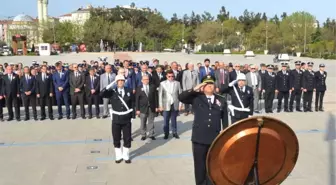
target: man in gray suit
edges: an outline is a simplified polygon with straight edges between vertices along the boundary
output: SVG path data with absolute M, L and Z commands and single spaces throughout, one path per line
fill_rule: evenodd
M 216 81 L 215 82 L 216 88 L 216 92 L 219 93 L 219 90 L 223 88 L 221 87 L 228 87 L 229 81 L 229 73 L 225 68 L 224 62 L 219 62 L 219 64 L 218 69 L 213 73 L 215 73 L 215 77 Z
M 188 65 L 188 70 L 186 70 L 183 72 L 182 79 L 182 83 L 183 91 L 189 90 L 192 89 L 198 85 L 199 81 L 199 77 L 198 72 L 194 70 L 194 64 L 190 63 Z M 191 114 L 191 105 L 189 104 L 185 104 L 185 116 L 188 116 L 186 115 Z
M 169 133 L 169 122 L 171 119 L 173 138 L 174 136 L 176 139 L 180 139 L 177 133 L 177 122 L 176 120 L 178 113 L 179 110 L 182 110 L 182 104 L 179 102 L 178 97 L 182 90 L 179 82 L 174 80 L 174 71 L 170 70 L 166 72 L 166 74 L 167 80 L 164 81 L 160 83 L 159 92 L 159 111 L 163 111 L 164 123 L 164 139 L 168 139 Z
M 77 64 L 73 64 L 73 72 L 69 74 L 70 93 L 71 97 L 72 109 L 72 119 L 76 119 L 77 114 L 76 113 L 76 108 L 77 102 L 78 102 L 80 106 L 81 116 L 84 120 L 85 119 L 84 100 L 84 92 L 85 76 L 84 74 L 78 71 L 78 66 Z
M 105 73 L 100 76 L 100 91 L 101 91 L 108 85 L 113 82 L 114 82 L 116 76 L 113 72 L 112 74 L 112 66 L 110 65 L 106 65 L 105 68 Z M 103 98 L 103 118 L 107 118 L 108 116 L 108 106 L 110 99 L 108 98 Z
M 259 102 L 259 94 L 261 90 L 262 84 L 261 77 L 259 73 L 257 71 L 257 66 L 255 65 L 251 65 L 250 68 L 250 73 L 249 71 L 246 75 L 246 84 L 251 87 L 252 87 L 253 91 L 254 99 L 254 112 L 256 113 L 260 113 L 260 109 L 261 109 Z

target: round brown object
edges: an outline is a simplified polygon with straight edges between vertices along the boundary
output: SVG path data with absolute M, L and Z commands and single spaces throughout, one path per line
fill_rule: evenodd
M 207 158 L 207 168 L 210 179 L 216 185 L 243 185 L 248 177 L 255 160 L 255 155 L 259 125 L 263 125 L 260 131 L 258 159 L 258 173 L 260 185 L 275 185 L 279 184 L 286 179 L 293 169 L 298 158 L 299 150 L 298 140 L 293 130 L 288 125 L 277 119 L 269 117 L 259 116 L 245 119 L 238 122 L 224 130 L 213 142 L 209 150 Z

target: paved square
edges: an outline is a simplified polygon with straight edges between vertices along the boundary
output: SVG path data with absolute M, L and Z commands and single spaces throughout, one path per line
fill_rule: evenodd
M 178 119 L 178 129 L 181 139 L 173 139 L 163 140 L 162 117 L 157 117 L 155 121 L 157 140 L 147 144 L 140 140 L 139 133 L 140 120 L 136 119 L 133 123 L 133 131 L 134 141 L 132 145 L 131 154 L 133 159 L 132 164 L 128 165 L 124 163 L 114 164 L 114 150 L 111 138 L 111 121 L 107 119 L 103 120 L 92 119 L 62 120 L 49 121 L 6 122 L 0 123 L 0 185 L 21 185 L 25 184 L 32 185 L 193 185 L 194 181 L 190 139 L 191 133 L 192 117 L 180 115 Z M 336 148 L 335 144 L 336 90 L 335 82 L 336 78 L 335 61 L 314 60 L 315 64 L 324 62 L 329 76 L 327 80 L 328 90 L 325 97 L 325 112 L 267 114 L 280 119 L 289 125 L 296 132 L 299 139 L 300 151 L 298 162 L 294 170 L 283 184 L 288 185 L 336 185 Z M 136 60 L 158 58 L 162 61 L 178 61 L 183 64 L 187 62 L 201 62 L 208 56 L 212 61 L 219 60 L 236 63 L 272 63 L 272 56 L 261 56 L 251 60 L 246 60 L 241 56 L 224 57 L 220 55 L 197 55 L 175 54 L 166 53 L 162 54 L 153 53 L 149 54 L 131 53 L 131 57 Z M 35 57 L 0 57 L 0 63 L 9 62 L 23 62 L 27 64 L 36 59 L 52 62 L 59 60 L 66 60 L 70 62 L 78 62 L 84 59 L 88 60 L 95 59 L 103 54 L 70 54 L 72 55 L 53 56 L 41 58 Z M 104 54 L 109 55 L 113 58 L 113 54 Z M 56 106 L 53 110 L 56 114 Z

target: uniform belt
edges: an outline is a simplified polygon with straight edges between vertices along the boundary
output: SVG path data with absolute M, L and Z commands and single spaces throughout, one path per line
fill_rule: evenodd
M 236 107 L 232 105 L 228 105 L 228 109 L 230 110 L 232 116 L 236 115 L 235 114 L 234 111 L 236 110 L 237 111 L 246 112 L 250 112 L 250 109 L 248 108 L 242 108 Z

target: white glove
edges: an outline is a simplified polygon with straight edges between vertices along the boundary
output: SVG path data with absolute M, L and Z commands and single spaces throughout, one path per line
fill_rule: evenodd
M 112 87 L 116 82 L 115 81 L 106 86 L 106 88 L 107 90 L 111 88 L 112 88 Z
M 232 81 L 230 84 L 229 82 L 229 87 L 230 87 L 234 86 L 237 82 L 237 80 Z
M 247 116 L 250 117 L 252 117 L 252 115 Z

